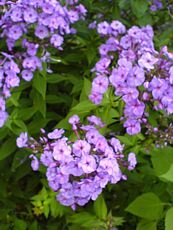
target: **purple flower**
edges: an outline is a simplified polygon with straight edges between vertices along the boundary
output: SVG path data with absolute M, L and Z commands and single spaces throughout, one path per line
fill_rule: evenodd
M 108 87 L 109 81 L 108 83 L 108 78 L 103 76 L 98 76 L 93 80 L 92 85 L 92 87 L 93 91 L 97 93 L 97 92 L 102 94 L 105 93 Z
M 150 83 L 149 86 L 149 88 L 152 92 L 152 96 L 153 94 L 154 99 L 158 99 L 163 97 L 164 92 L 167 90 L 168 86 L 167 81 L 166 81 L 163 79 L 159 79 L 155 77 L 154 77 Z
M 110 26 L 110 30 L 113 36 L 114 34 L 115 38 L 118 34 L 122 34 L 126 32 L 126 28 L 125 27 L 120 21 L 115 20 L 111 22 Z
M 111 138 L 110 143 L 114 149 L 115 152 L 122 152 L 123 151 L 123 147 L 120 142 L 117 138 Z
M 105 158 L 101 160 L 99 166 L 100 167 L 96 170 L 99 172 L 104 172 L 108 173 L 108 175 L 112 176 L 116 176 L 113 174 L 117 174 L 119 176 L 120 171 L 119 166 L 116 159 L 111 159 Z
M 154 65 L 158 62 L 158 59 L 154 57 L 154 56 L 149 53 L 144 53 L 146 54 L 143 54 L 141 58 L 140 58 L 138 62 L 139 66 L 140 66 L 147 69 L 148 70 L 154 69 Z
M 140 100 L 137 99 L 129 101 L 126 105 L 125 110 L 124 112 L 127 117 L 133 115 L 131 116 L 137 117 L 141 117 L 143 115 L 145 107 L 144 103 L 139 101 Z
M 91 144 L 94 144 L 95 145 L 100 137 L 102 137 L 99 132 L 95 129 L 90 129 L 92 130 L 89 130 L 86 134 L 87 141 Z
M 74 205 L 75 201 L 74 199 L 73 188 L 71 184 L 69 183 L 68 183 L 64 186 L 62 186 L 64 187 L 60 189 L 60 193 L 57 196 L 57 200 L 62 204 L 66 206 L 70 206 Z
M 128 35 L 123 36 L 120 40 L 120 45 L 123 47 L 121 48 L 127 49 L 131 47 L 132 45 L 132 38 Z
M 128 170 L 133 170 L 135 167 L 137 163 L 136 159 L 136 155 L 135 154 L 131 152 L 131 153 L 128 154 L 128 161 L 129 165 L 128 166 Z
M 55 9 L 54 9 L 53 5 L 48 2 L 44 2 L 46 3 L 42 3 L 42 9 L 44 13 L 48 14 L 52 14 L 53 13 Z
M 169 82 L 172 86 L 173 84 L 173 65 L 169 70 L 169 75 L 170 73 L 169 78 Z
M 97 25 L 96 23 L 98 22 L 94 21 L 92 22 L 88 25 L 89 30 L 90 29 L 95 29 Z
M 4 111 L 0 111 L 0 128 L 3 127 L 3 126 L 5 123 L 8 117 L 8 116 L 7 112 Z
M 95 142 L 95 147 L 98 151 L 105 152 L 105 151 L 108 146 L 108 145 L 107 141 L 105 137 L 102 136 L 98 138 L 96 144 Z
M 38 17 L 36 10 L 34 10 L 34 9 L 30 7 L 31 8 L 27 8 L 26 11 L 25 9 L 23 13 L 24 19 L 27 23 L 33 23 L 37 21 L 37 17 Z
M 97 185 L 98 183 L 101 188 L 105 188 L 108 183 L 110 178 L 109 174 L 104 171 L 103 173 L 102 170 L 99 174 L 98 172 L 95 178 L 95 182 Z
M 162 8 L 163 6 L 162 2 L 159 0 L 149 0 L 152 4 L 150 7 L 151 12 L 152 11 L 156 11 Z
M 127 80 L 127 84 L 132 87 L 134 87 L 142 85 L 145 79 L 144 70 L 141 68 L 137 66 L 133 67 L 128 76 Z
M 102 94 L 98 92 L 92 91 L 90 95 L 88 97 L 91 101 L 97 105 L 101 103 L 103 96 Z
M 133 135 L 139 133 L 141 131 L 141 127 L 140 123 L 136 120 L 128 120 L 124 123 L 124 127 L 126 127 L 127 132 L 129 135 Z
M 91 147 L 89 143 L 87 141 L 83 140 L 78 140 L 74 142 L 73 147 L 73 152 L 76 156 L 81 157 L 83 155 L 89 154 Z
M 52 35 L 52 36 L 50 40 L 50 42 L 53 46 L 58 48 L 59 47 L 62 45 L 64 40 L 62 36 L 56 34 Z
M 124 85 L 127 78 L 128 74 L 128 70 L 124 68 L 117 68 L 119 69 L 114 68 L 112 71 L 112 73 L 109 78 L 109 79 L 111 83 L 114 87 L 117 87 L 118 83 L 124 83 Z
M 79 16 L 78 12 L 74 11 L 75 10 L 71 10 L 68 12 L 68 16 L 71 23 L 73 23 L 79 20 Z
M 95 158 L 93 156 L 89 155 L 83 155 L 81 159 L 81 160 L 78 165 L 80 166 L 78 167 L 81 167 L 84 173 L 90 173 L 95 171 L 97 166 L 96 163 Z
M 124 88 L 122 91 L 124 94 L 124 96 L 122 97 L 124 101 L 128 104 L 127 107 L 131 104 L 131 102 L 138 98 L 139 94 L 139 92 L 136 88 L 132 88 L 126 87 L 128 88 Z
M 23 34 L 22 28 L 18 25 L 14 25 L 9 29 L 8 36 L 10 38 L 16 40 L 18 40 Z
M 28 57 L 24 59 L 22 64 L 24 68 L 29 69 L 33 71 L 35 71 L 37 68 L 40 69 L 42 68 L 42 66 L 41 62 L 39 58 L 35 56 L 31 56 L 33 57 Z
M 50 188 L 54 191 L 58 191 L 58 190 L 60 187 L 60 185 L 56 179 L 54 180 L 52 180 L 48 182 Z
M 0 112 L 3 111 L 4 113 L 5 109 L 5 101 L 3 97 L 0 97 Z
M 18 138 L 17 137 L 16 143 L 19 148 L 27 147 L 28 145 L 28 136 L 27 132 L 22 132 Z
M 47 168 L 46 176 L 49 182 L 50 181 L 56 180 L 56 176 L 58 172 L 58 168 L 51 165 Z
M 107 35 L 109 33 L 110 29 L 110 25 L 105 21 L 100 23 L 99 23 L 97 27 L 97 30 L 99 34 L 103 35 Z
M 23 70 L 21 73 L 22 78 L 27 81 L 31 81 L 31 80 L 33 77 L 33 73 L 29 70 Z
M 35 34 L 38 38 L 43 39 L 49 36 L 49 32 L 47 28 L 48 27 L 46 27 L 42 25 L 38 25 L 35 30 Z
M 42 164 L 48 167 L 50 164 L 54 162 L 53 158 L 52 153 L 51 151 L 44 151 L 43 155 L 42 153 L 40 159 L 40 160 Z
M 55 143 L 57 144 L 54 146 L 53 152 L 53 156 L 55 160 L 63 162 L 63 160 L 64 162 L 69 155 L 70 157 L 71 151 L 71 149 L 64 140 L 59 140 Z
M 73 115 L 73 116 L 69 118 L 69 122 L 72 126 L 73 130 L 77 130 L 77 124 L 79 124 L 80 118 L 79 119 L 78 115 Z
M 16 7 L 11 11 L 10 16 L 13 22 L 18 22 L 22 21 L 22 9 L 20 7 Z
M 81 169 L 79 166 L 80 159 L 78 158 L 77 158 L 73 161 L 71 161 L 68 163 L 69 173 L 70 174 L 74 176 L 81 176 L 83 173 L 82 167 Z
M 6 76 L 5 82 L 8 88 L 19 86 L 20 80 L 18 76 L 17 76 L 15 72 L 10 70 L 11 71 L 7 71 L 5 72 Z
M 30 56 L 34 56 L 38 53 L 37 52 L 39 45 L 37 44 L 27 42 L 25 46 L 26 46 L 27 50 L 27 52 Z
M 102 74 L 107 73 L 107 69 L 109 66 L 111 62 L 110 59 L 105 57 L 105 58 L 100 59 L 96 64 L 94 70 Z
M 99 117 L 93 115 L 88 117 L 87 116 L 87 120 L 92 124 L 100 127 L 104 127 L 105 125 L 101 120 Z
M 39 168 L 39 162 L 37 158 L 37 156 L 36 158 L 33 154 L 31 155 L 30 156 L 31 160 L 32 158 L 31 164 L 31 168 L 32 166 L 33 171 L 37 171 Z
M 48 133 L 48 138 L 51 139 L 57 139 L 61 138 L 63 133 L 64 133 L 64 130 L 62 129 L 56 129 L 52 132 Z

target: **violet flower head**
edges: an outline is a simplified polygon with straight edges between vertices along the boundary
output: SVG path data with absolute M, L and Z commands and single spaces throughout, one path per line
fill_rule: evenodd
M 95 77 L 92 82 L 91 92 L 89 98 L 92 102 L 98 105 L 102 102 L 104 93 L 106 92 L 109 86 L 113 87 L 116 98 L 123 101 L 124 107 L 124 112 L 122 122 L 124 122 L 123 126 L 125 127 L 128 134 L 134 135 L 140 132 L 143 125 L 145 125 L 147 121 L 146 112 L 148 108 L 146 101 L 151 103 L 153 110 L 162 110 L 169 114 L 173 114 L 173 96 L 168 92 L 172 90 L 173 78 L 173 63 L 172 65 L 173 58 L 173 54 L 169 52 L 166 46 L 162 48 L 160 52 L 155 50 L 153 39 L 154 35 L 152 27 L 148 25 L 143 27 L 133 26 L 127 30 L 123 24 L 119 21 L 113 21 L 109 23 L 105 21 L 97 24 L 97 32 L 102 36 L 106 36 L 106 42 L 100 45 L 99 50 L 100 59 L 96 62 L 95 66 L 90 71 L 95 73 Z
M 98 130 L 103 124 L 101 120 L 94 115 L 87 118 L 90 124 L 88 125 L 83 125 L 79 123 L 79 117 L 76 114 L 69 119 L 72 124 L 78 123 L 78 130 L 81 133 L 77 140 L 69 140 L 64 134 L 64 130 L 55 129 L 54 131 L 47 134 L 43 129 L 41 133 L 43 136 L 39 138 L 39 141 L 26 137 L 26 133 L 22 133 L 17 140 L 19 146 L 28 147 L 34 152 L 30 156 L 31 160 L 31 166 L 34 171 L 38 170 L 40 165 L 43 165 L 46 169 L 46 177 L 50 188 L 54 191 L 58 192 L 57 199 L 62 205 L 69 206 L 74 209 L 78 206 L 83 206 L 91 200 L 96 200 L 99 195 L 108 183 L 116 184 L 117 183 L 125 178 L 120 169 L 119 162 L 122 165 L 129 165 L 129 170 L 132 170 L 136 164 L 132 153 L 129 155 L 128 162 L 124 159 L 123 151 L 123 147 L 118 139 L 114 138 L 107 140 Z M 78 132 L 73 129 L 74 133 Z

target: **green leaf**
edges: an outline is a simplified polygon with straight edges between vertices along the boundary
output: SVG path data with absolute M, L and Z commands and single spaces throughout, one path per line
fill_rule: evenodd
M 85 113 L 89 112 L 97 107 L 97 106 L 88 100 L 83 101 L 81 102 L 71 109 L 71 111 L 78 113 Z
M 48 218 L 50 210 L 49 205 L 50 204 L 44 204 L 43 208 L 43 212 L 45 217 Z
M 54 95 L 47 95 L 46 98 L 46 102 L 49 104 L 60 104 L 64 103 L 67 104 L 68 103 L 66 99 L 63 97 L 58 96 Z
M 47 82 L 53 84 L 61 82 L 66 80 L 66 76 L 58 74 L 52 74 L 49 76 L 48 74 L 47 81 Z
M 128 146 L 132 146 L 136 144 L 135 143 L 137 139 L 137 137 L 135 136 L 131 136 L 127 134 L 123 135 L 125 136 L 117 136 L 119 140 L 123 143 Z
M 94 203 L 94 209 L 97 217 L 101 219 L 106 219 L 107 215 L 107 209 L 106 204 L 102 195 L 100 195 Z
M 33 107 L 29 107 L 27 108 L 21 108 L 17 110 L 17 115 L 18 119 L 20 119 L 24 120 L 24 121 L 29 119 L 33 116 L 36 111 L 37 110 Z
M 172 207 L 167 211 L 165 219 L 165 230 L 172 230 L 173 228 L 173 207 Z
M 29 230 L 38 230 L 38 225 L 37 221 L 35 221 L 29 226 Z
M 87 212 L 81 212 L 76 214 L 75 214 L 69 217 L 68 220 L 69 223 L 77 224 L 84 228 L 91 229 L 94 227 L 98 227 L 99 226 L 104 225 L 104 223 L 100 221 L 96 218 L 97 217 Z
M 91 82 L 86 78 L 84 78 L 82 91 L 80 97 L 80 101 L 82 101 L 88 99 L 88 95 L 90 94 L 91 88 Z
M 17 151 L 16 152 L 14 156 L 11 168 L 12 173 L 13 172 L 22 164 L 28 159 L 29 154 L 30 153 L 23 149 L 21 149 Z
M 166 147 L 164 148 L 154 149 L 151 154 L 152 154 L 152 158 L 151 158 L 153 166 L 157 176 L 159 176 L 166 173 L 173 163 L 173 148 L 171 147 Z
M 148 1 L 146 0 L 131 0 L 131 5 L 133 13 L 139 18 L 143 16 L 144 15 L 148 8 Z
M 157 230 L 157 222 L 155 221 L 151 221 L 153 222 L 146 220 L 142 220 L 138 223 L 137 228 L 136 230 Z
M 15 151 L 16 147 L 16 140 L 14 138 L 10 138 L 7 140 L 2 144 L 1 143 L 0 152 L 0 160 L 2 160 L 9 156 L 9 155 Z
M 41 117 L 36 119 L 35 119 L 31 121 L 31 122 L 28 126 L 28 132 L 34 134 L 39 132 L 41 128 L 45 127 L 45 126 L 49 121 L 48 119 L 44 119 Z
M 138 23 L 140 26 L 144 26 L 149 24 L 152 25 L 153 24 L 151 15 L 148 13 L 145 14 L 141 17 L 138 19 Z
M 62 216 L 63 215 L 65 211 L 65 207 L 60 204 L 55 198 L 56 197 L 52 197 L 52 198 L 50 202 L 50 206 L 51 216 L 55 218 L 59 216 Z
M 121 226 L 125 221 L 123 217 L 112 217 L 112 223 L 116 226 Z
M 39 72 L 37 72 L 34 77 L 33 80 L 33 87 L 42 95 L 43 99 L 45 99 L 47 86 L 46 76 L 41 75 Z
M 16 119 L 12 122 L 22 130 L 19 132 L 23 132 L 21 131 L 25 132 L 23 131 L 27 132 L 27 128 L 25 124 L 22 120 Z
M 34 106 L 34 110 L 35 110 L 39 111 L 42 115 L 44 118 L 46 115 L 46 100 L 40 95 L 41 94 L 35 91 L 33 101 Z
M 14 225 L 14 230 L 26 230 L 27 225 L 26 222 L 20 219 L 16 219 Z
M 163 205 L 158 197 L 153 193 L 146 193 L 139 196 L 126 208 L 126 211 L 131 213 L 135 215 L 146 219 L 153 220 L 158 220 L 160 217 L 162 213 L 163 209 Z
M 3 230 L 9 230 L 9 224 L 6 224 L 0 223 L 0 229 Z
M 160 175 L 159 177 L 171 182 L 173 182 L 173 166 L 172 164 L 168 171 L 164 174 Z
M 48 193 L 45 187 L 44 186 L 40 192 L 38 192 L 40 193 L 32 197 L 32 200 L 37 200 L 35 201 L 39 200 L 44 201 L 48 198 Z

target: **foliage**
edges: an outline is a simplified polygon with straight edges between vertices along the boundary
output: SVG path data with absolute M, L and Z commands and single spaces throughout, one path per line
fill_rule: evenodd
M 89 101 L 88 97 L 90 93 L 93 76 L 91 70 L 99 59 L 98 48 L 103 41 L 94 30 L 89 29 L 88 25 L 95 20 L 98 22 L 105 21 L 119 20 L 129 28 L 134 25 L 143 26 L 149 24 L 154 28 L 154 38 L 155 46 L 159 49 L 165 44 L 173 51 L 173 32 L 172 28 L 173 18 L 171 11 L 172 2 L 164 3 L 162 8 L 154 12 L 150 10 L 151 3 L 146 0 L 84 0 L 80 1 L 86 8 L 88 12 L 85 20 L 75 23 L 76 34 L 66 36 L 62 51 L 50 49 L 51 58 L 49 63 L 44 63 L 43 69 L 35 71 L 33 80 L 29 82 L 22 80 L 20 85 L 12 90 L 7 102 L 8 120 L 0 130 L 0 230 L 7 230 L 11 229 L 18 230 L 37 230 L 42 229 L 55 230 L 59 229 L 70 230 L 86 229 L 91 230 L 112 229 L 124 230 L 128 229 L 147 230 L 171 230 L 173 225 L 173 144 L 158 149 L 155 143 L 157 136 L 146 134 L 145 127 L 141 133 L 133 136 L 126 134 L 120 119 L 123 113 L 123 102 L 114 96 L 112 89 L 108 90 L 104 96 L 102 103 L 98 106 Z M 16 144 L 16 138 L 22 132 L 27 132 L 36 138 L 40 135 L 40 129 L 43 128 L 49 132 L 54 128 L 64 128 L 70 137 L 74 138 L 67 119 L 77 113 L 83 123 L 88 115 L 94 114 L 101 118 L 106 125 L 101 131 L 103 135 L 110 133 L 117 136 L 125 146 L 125 155 L 130 152 L 135 152 L 139 164 L 133 172 L 124 171 L 128 179 L 115 185 L 108 185 L 96 201 L 92 201 L 74 211 L 59 204 L 55 199 L 56 194 L 49 189 L 45 176 L 45 170 L 42 166 L 38 172 L 32 172 L 29 156 L 32 151 L 17 149 Z M 160 130 L 164 131 L 172 121 L 172 115 L 166 116 L 164 120 L 159 120 L 159 115 L 152 111 L 149 118 L 151 125 L 156 126 L 160 125 Z M 5 43 L 1 37 L 0 46 L 0 51 L 6 49 Z M 48 66 L 54 73 L 45 72 Z

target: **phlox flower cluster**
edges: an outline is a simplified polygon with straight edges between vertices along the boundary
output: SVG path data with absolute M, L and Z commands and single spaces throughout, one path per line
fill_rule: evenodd
M 99 131 L 104 125 L 100 119 L 94 115 L 87 118 L 89 123 L 90 124 L 84 125 L 80 124 L 79 116 L 75 115 L 68 119 L 76 136 L 77 140 L 72 141 L 65 136 L 63 129 L 56 129 L 52 132 L 46 134 L 45 130 L 42 130 L 42 137 L 37 141 L 32 138 L 29 138 L 27 133 L 22 133 L 17 139 L 17 146 L 20 148 L 27 148 L 31 149 L 33 153 L 30 157 L 32 160 L 31 165 L 34 170 L 38 170 L 40 163 L 46 167 L 46 175 L 48 183 L 51 189 L 58 192 L 57 199 L 60 203 L 66 206 L 70 206 L 74 209 L 78 206 L 82 206 L 91 200 L 95 200 L 108 183 L 115 184 L 121 180 L 127 180 L 126 176 L 121 172 L 121 167 L 125 167 L 129 170 L 135 169 L 136 161 L 135 153 L 129 153 L 127 159 L 124 159 L 123 149 L 124 147 L 117 138 L 113 137 L 107 140 Z
M 141 124 L 147 123 L 148 109 L 155 110 L 163 110 L 169 114 L 173 114 L 173 55 L 167 51 L 167 47 L 163 47 L 160 52 L 155 50 L 153 42 L 153 32 L 152 27 L 148 25 L 141 28 L 134 26 L 127 30 L 123 24 L 117 20 L 110 23 L 105 21 L 97 24 L 97 31 L 101 36 L 106 38 L 106 42 L 99 47 L 100 58 L 92 70 L 96 76 L 93 81 L 91 93 L 89 96 L 90 100 L 96 104 L 101 103 L 104 94 L 110 84 L 114 89 L 115 95 L 121 98 L 124 102 L 124 116 L 122 119 L 124 123 L 127 133 L 131 135 L 139 133 L 141 130 Z
M 14 2 L 8 1 L 0 1 L 0 7 L 3 7 L 3 13 L 0 13 L 0 39 L 6 40 L 7 50 L 1 50 L 0 65 L 0 127 L 2 127 L 7 118 L 7 114 L 5 111 L 5 99 L 10 96 L 10 90 L 20 84 L 20 80 L 31 81 L 34 71 L 42 69 L 42 63 L 49 61 L 50 55 L 47 49 L 51 46 L 61 51 L 64 40 L 64 36 L 68 34 L 75 34 L 75 29 L 71 27 L 72 24 L 81 19 L 83 19 L 86 14 L 86 9 L 82 4 L 78 4 L 78 0 L 67 0 L 66 5 L 62 5 L 58 0 L 18 0 Z M 16 47 L 18 51 L 16 52 Z

